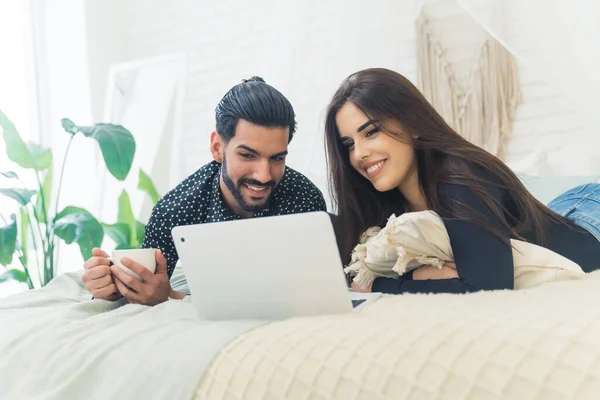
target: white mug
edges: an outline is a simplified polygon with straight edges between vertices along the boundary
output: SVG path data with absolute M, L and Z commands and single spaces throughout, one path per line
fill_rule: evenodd
M 128 258 L 142 265 L 152 273 L 154 273 L 156 269 L 156 249 L 152 248 L 150 249 L 129 249 L 113 250 L 111 261 L 118 267 L 135 278 L 141 281 L 142 279 L 139 275 L 121 264 L 121 259 L 124 257 Z

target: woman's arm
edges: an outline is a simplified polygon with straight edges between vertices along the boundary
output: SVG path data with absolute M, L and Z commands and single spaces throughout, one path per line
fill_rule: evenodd
M 448 196 L 462 203 L 489 223 L 489 226 L 499 231 L 505 240 L 501 239 L 486 229 L 471 222 L 443 218 L 449 237 L 454 256 L 454 260 L 459 278 L 445 279 L 418 280 L 418 276 L 409 276 L 398 279 L 388 278 L 378 278 L 373 282 L 372 291 L 396 294 L 409 293 L 464 293 L 483 290 L 514 289 L 514 266 L 512 250 L 509 244 L 510 231 L 480 198 L 469 188 L 459 185 L 443 185 L 440 191 L 441 195 Z

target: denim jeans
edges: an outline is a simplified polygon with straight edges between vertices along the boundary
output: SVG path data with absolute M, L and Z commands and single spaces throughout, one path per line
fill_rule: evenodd
M 589 183 L 573 188 L 562 194 L 550 202 L 548 206 L 551 210 L 572 221 L 577 225 L 587 230 L 600 242 L 600 183 Z

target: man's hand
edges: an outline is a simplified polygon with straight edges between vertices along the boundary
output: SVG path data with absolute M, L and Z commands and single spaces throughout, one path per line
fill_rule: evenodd
M 121 263 L 141 277 L 142 281 L 138 280 L 114 265 L 111 269 L 115 278 L 115 283 L 119 292 L 127 299 L 129 303 L 134 303 L 152 306 L 167 301 L 169 297 L 178 298 L 182 298 L 178 294 L 171 289 L 167 270 L 167 262 L 161 250 L 156 250 L 156 257 L 157 266 L 154 274 L 140 264 L 132 260 L 125 257 L 121 259 Z
M 95 248 L 91 251 L 93 256 L 84 263 L 84 272 L 82 276 L 86 289 L 97 299 L 102 299 L 112 301 L 119 299 L 121 295 L 118 291 L 113 279 L 110 268 L 111 262 L 107 253 L 98 248 Z
M 413 280 L 429 280 L 450 279 L 459 278 L 456 268 L 455 262 L 446 262 L 441 269 L 428 265 L 420 267 L 414 270 L 413 275 Z

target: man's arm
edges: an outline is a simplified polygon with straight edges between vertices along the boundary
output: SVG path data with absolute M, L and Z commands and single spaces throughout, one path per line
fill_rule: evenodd
M 305 198 L 301 200 L 305 202 L 307 209 L 302 212 L 327 211 L 326 203 L 323 195 L 320 189 L 315 185 L 307 179 L 308 183 L 308 189 L 305 194 Z
M 164 216 L 160 211 L 160 201 L 154 208 L 151 216 L 145 231 L 144 239 L 142 244 L 142 248 L 153 248 L 160 249 L 167 261 L 167 270 L 168 276 L 170 279 L 178 259 L 178 255 L 172 238 L 171 231 L 173 225 L 172 221 L 168 216 Z

